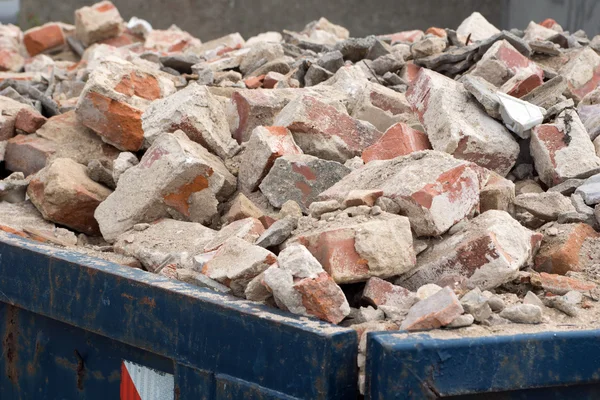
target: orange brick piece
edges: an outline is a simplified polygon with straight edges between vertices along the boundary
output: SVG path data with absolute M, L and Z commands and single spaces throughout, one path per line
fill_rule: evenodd
M 585 260 L 582 247 L 585 241 L 599 238 L 600 236 L 590 225 L 583 223 L 575 224 L 561 224 L 556 226 L 558 230 L 558 234 L 554 236 L 545 235 L 540 249 L 534 260 L 535 271 L 563 275 L 570 271 L 581 271 L 583 267 L 582 264 Z
M 426 134 L 417 130 L 413 129 L 404 123 L 397 123 L 389 128 L 379 140 L 364 150 L 362 154 L 362 158 L 365 163 L 375 160 L 385 160 L 394 158 L 398 156 L 406 155 L 416 151 L 432 149 Z
M 65 44 L 65 36 L 60 25 L 56 23 L 49 23 L 38 27 L 32 28 L 25 32 L 24 39 L 24 44 L 30 56 L 34 56 L 43 52 L 56 48 Z

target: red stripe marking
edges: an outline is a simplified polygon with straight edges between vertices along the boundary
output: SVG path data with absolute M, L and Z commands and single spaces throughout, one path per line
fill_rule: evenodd
M 142 400 L 125 365 L 122 361 L 121 372 L 120 397 L 121 400 Z

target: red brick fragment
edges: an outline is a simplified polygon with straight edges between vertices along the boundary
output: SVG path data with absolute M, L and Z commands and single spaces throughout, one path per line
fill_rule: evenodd
M 394 158 L 398 156 L 406 155 L 416 151 L 432 149 L 426 134 L 417 130 L 413 129 L 404 123 L 397 123 L 388 129 L 380 139 L 372 145 L 366 148 L 362 154 L 362 158 L 365 163 L 375 160 L 385 160 Z
M 42 126 L 46 123 L 47 119 L 43 116 L 37 112 L 30 108 L 26 107 L 27 108 L 23 108 L 17 113 L 15 123 L 15 128 L 30 134 L 35 132 Z

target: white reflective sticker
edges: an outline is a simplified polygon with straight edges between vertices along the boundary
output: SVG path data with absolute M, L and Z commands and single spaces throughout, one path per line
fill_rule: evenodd
M 141 365 L 125 360 L 123 360 L 124 369 L 122 379 L 122 385 L 128 386 L 127 380 L 130 380 L 132 385 L 136 390 L 140 400 L 165 400 L 174 399 L 174 375 L 166 373 Z M 126 394 L 127 399 L 123 398 L 124 393 L 122 389 L 121 394 L 121 400 L 130 400 Z

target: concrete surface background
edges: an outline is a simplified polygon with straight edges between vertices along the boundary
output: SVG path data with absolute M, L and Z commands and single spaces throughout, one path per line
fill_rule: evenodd
M 173 23 L 205 41 L 236 31 L 240 32 L 245 38 L 269 30 L 279 31 L 283 29 L 300 30 L 305 24 L 322 16 L 348 28 L 353 36 L 359 37 L 371 34 L 382 34 L 412 29 L 425 29 L 430 26 L 457 27 L 464 18 L 474 11 L 479 11 L 495 25 L 501 28 L 517 28 L 524 29 L 531 20 L 538 22 L 548 17 L 555 18 L 566 30 L 584 29 L 590 37 L 600 32 L 600 0 L 307 0 L 301 1 L 281 0 L 113 0 L 126 20 L 134 16 L 146 19 L 156 28 L 165 29 Z M 86 5 L 93 4 L 96 0 L 21 0 L 18 22 L 24 29 L 50 21 L 72 22 L 74 9 Z M 11 7 L 20 0 L 0 0 L 0 16 Z

